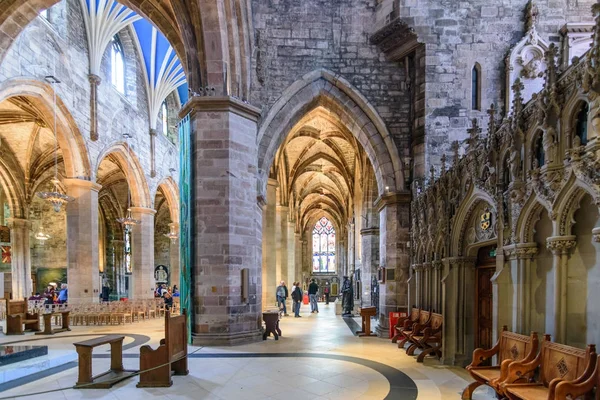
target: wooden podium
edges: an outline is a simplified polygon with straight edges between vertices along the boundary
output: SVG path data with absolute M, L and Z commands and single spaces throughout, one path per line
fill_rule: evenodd
M 378 336 L 372 332 L 370 328 L 371 322 L 371 317 L 376 315 L 376 307 L 372 307 L 363 307 L 360 309 L 360 313 L 362 321 L 362 330 L 356 332 L 359 337 L 370 336 Z

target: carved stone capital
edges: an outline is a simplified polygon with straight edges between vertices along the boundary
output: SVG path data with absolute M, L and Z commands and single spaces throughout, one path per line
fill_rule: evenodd
M 434 269 L 439 271 L 440 270 L 443 268 L 443 262 L 439 260 L 433 261 L 433 267 Z
M 518 259 L 532 259 L 538 252 L 538 247 L 537 243 L 521 243 L 516 245 L 516 250 L 515 252 Z
M 555 255 L 560 254 L 568 254 L 570 250 L 575 247 L 577 243 L 576 236 L 571 235 L 567 236 L 555 236 L 547 238 L 546 244 L 548 249 Z
M 89 74 L 88 77 L 89 83 L 96 86 L 100 85 L 102 80 L 100 76 L 93 74 Z

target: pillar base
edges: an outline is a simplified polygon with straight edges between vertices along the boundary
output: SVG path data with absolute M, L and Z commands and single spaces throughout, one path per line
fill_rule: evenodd
M 261 341 L 262 341 L 263 330 L 257 330 L 253 331 L 236 333 L 192 333 L 192 344 L 196 346 L 230 346 L 239 345 Z
M 375 332 L 379 338 L 382 338 L 387 339 L 389 336 L 389 328 L 386 326 L 382 326 L 381 322 L 380 324 L 379 322 L 375 328 Z

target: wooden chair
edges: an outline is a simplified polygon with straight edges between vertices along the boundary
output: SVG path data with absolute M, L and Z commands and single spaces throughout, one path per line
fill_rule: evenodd
M 418 322 L 420 309 L 413 306 L 410 316 L 407 318 L 400 318 L 397 322 L 394 328 L 394 335 L 392 339 L 391 338 L 392 343 L 397 343 L 398 339 L 402 338 L 401 330 L 406 327 L 411 327 L 414 323 Z
M 140 380 L 136 387 L 170 387 L 172 384 L 171 375 L 172 371 L 175 375 L 185 375 L 189 374 L 187 362 L 187 342 L 188 338 L 187 329 L 187 317 L 184 309 L 180 316 L 171 317 L 169 310 L 165 314 L 165 338 L 160 341 L 159 347 L 155 350 L 146 344 L 140 348 L 140 371 L 148 371 L 140 373 Z M 155 368 L 161 365 L 163 367 Z
M 138 322 L 142 320 L 145 320 L 146 316 L 146 312 L 142 305 L 136 305 L 138 306 L 133 306 L 131 311 L 132 317 L 132 321 L 135 321 L 136 318 Z
M 590 345 L 584 350 L 545 340 L 542 344 L 541 351 L 535 359 L 529 362 L 519 361 L 509 364 L 507 380 L 501 386 L 506 396 L 512 400 L 540 400 L 555 399 L 555 391 L 557 384 L 564 381 L 575 384 L 585 381 L 592 375 L 597 356 L 594 345 Z M 534 372 L 539 366 L 539 377 L 537 381 L 530 383 L 513 383 L 520 381 L 523 377 Z
M 473 394 L 474 390 L 480 386 L 485 385 L 492 387 L 496 392 L 499 397 L 503 397 L 503 393 L 500 387 L 508 375 L 508 368 L 511 363 L 515 361 L 521 361 L 528 362 L 532 360 L 536 357 L 539 345 L 538 333 L 534 332 L 529 336 L 519 334 L 508 331 L 505 325 L 495 346 L 490 349 L 485 349 L 479 348 L 474 350 L 471 364 L 466 368 L 475 381 L 466 387 L 461 395 L 463 400 L 471 399 Z M 497 365 L 488 366 L 482 365 L 487 360 L 491 360 L 493 356 L 497 356 Z M 526 381 L 528 377 L 524 375 L 523 380 Z
M 432 312 L 427 326 L 423 328 L 417 325 L 409 335 L 409 339 L 408 340 L 411 344 L 407 350 L 407 355 L 414 355 L 415 349 L 421 349 L 421 353 L 417 356 L 417 362 L 422 362 L 427 355 L 434 354 L 439 358 L 441 358 L 442 335 L 443 315 Z
M 28 312 L 28 303 L 27 299 L 16 301 L 12 301 L 8 299 L 5 299 L 6 309 L 6 335 L 24 334 L 24 330 L 30 330 L 36 332 L 40 331 L 40 319 L 38 313 L 32 313 Z
M 419 310 L 419 321 L 408 326 L 403 327 L 400 332 L 403 338 L 398 342 L 398 348 L 403 348 L 408 341 L 411 333 L 416 329 L 420 332 L 421 330 L 428 326 L 431 316 L 431 312 L 424 310 Z
M 591 374 L 588 379 L 584 380 L 568 381 L 561 382 L 556 386 L 555 393 L 555 400 L 561 400 L 569 398 L 574 399 L 584 395 L 586 398 L 591 397 L 595 387 L 596 396 L 595 397 L 596 400 L 600 399 L 600 357 L 596 357 L 596 362 L 594 371 Z

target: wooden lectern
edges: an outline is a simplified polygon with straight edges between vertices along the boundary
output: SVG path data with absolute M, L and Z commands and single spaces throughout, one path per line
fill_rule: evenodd
M 360 313 L 362 321 L 362 330 L 356 332 L 359 337 L 368 336 L 378 336 L 372 332 L 370 328 L 371 322 L 371 317 L 376 315 L 376 307 L 372 307 L 363 307 L 360 309 Z

